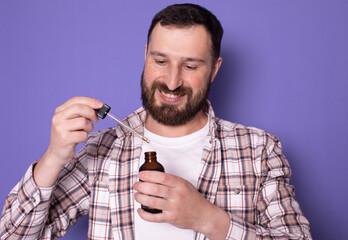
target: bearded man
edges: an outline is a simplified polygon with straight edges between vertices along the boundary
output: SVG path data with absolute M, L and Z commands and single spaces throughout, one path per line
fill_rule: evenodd
M 99 100 L 83 97 L 75 97 L 57 108 L 52 123 L 50 144 L 42 158 L 31 166 L 22 180 L 8 196 L 1 220 L 1 238 L 16 239 L 49 239 L 63 236 L 78 217 L 89 213 L 88 239 L 259 239 L 264 238 L 311 239 L 308 223 L 294 197 L 294 189 L 289 185 L 290 171 L 288 163 L 282 153 L 278 139 L 262 130 L 233 123 L 216 118 L 211 105 L 207 99 L 211 84 L 215 78 L 221 65 L 220 48 L 223 30 L 217 18 L 203 7 L 192 4 L 179 4 L 167 7 L 154 17 L 148 33 L 148 39 L 145 51 L 145 63 L 141 81 L 143 107 L 128 116 L 124 122 L 149 139 L 151 143 L 146 143 L 129 131 L 119 126 L 90 134 L 93 128 L 92 121 L 98 121 L 95 111 L 104 105 Z M 139 167 L 144 161 L 144 153 L 148 151 L 155 151 L 166 172 L 146 171 L 138 172 Z M 144 211 L 140 205 L 163 210 L 156 214 Z M 78 143 L 86 141 L 84 148 L 75 156 L 75 148 Z

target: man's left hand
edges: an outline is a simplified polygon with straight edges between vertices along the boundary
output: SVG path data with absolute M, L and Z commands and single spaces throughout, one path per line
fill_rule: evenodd
M 207 236 L 210 235 L 217 236 L 215 231 L 218 230 L 216 221 L 218 218 L 218 224 L 224 226 L 222 235 L 226 236 L 229 225 L 229 215 L 221 209 L 207 201 L 195 188 L 191 183 L 177 176 L 155 171 L 141 171 L 138 176 L 141 181 L 134 184 L 134 187 L 137 192 L 135 196 L 136 201 L 145 206 L 162 210 L 162 213 L 154 214 L 146 212 L 142 209 L 138 209 L 138 213 L 144 220 L 152 222 L 167 222 L 179 228 L 191 229 L 203 233 Z M 223 238 L 215 238 L 218 239 L 225 239 Z M 221 224 L 223 222 L 226 224 Z

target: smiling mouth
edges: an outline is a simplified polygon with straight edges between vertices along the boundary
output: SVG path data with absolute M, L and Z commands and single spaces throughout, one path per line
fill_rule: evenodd
M 159 91 L 160 93 L 166 97 L 172 99 L 178 98 L 184 96 L 184 94 L 178 95 L 176 95 L 172 93 L 166 93 L 160 90 Z

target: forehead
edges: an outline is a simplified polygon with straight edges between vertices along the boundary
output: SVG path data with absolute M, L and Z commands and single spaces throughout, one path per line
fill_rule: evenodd
M 151 34 L 148 45 L 148 50 L 151 51 L 162 52 L 160 53 L 171 55 L 178 55 L 184 57 L 199 57 L 210 58 L 211 54 L 212 44 L 210 35 L 203 25 L 195 25 L 186 27 L 168 26 L 162 26 L 158 23 L 154 28 Z

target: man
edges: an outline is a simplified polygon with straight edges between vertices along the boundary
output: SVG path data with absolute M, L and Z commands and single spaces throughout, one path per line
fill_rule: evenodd
M 289 185 L 290 169 L 287 161 L 282 154 L 277 138 L 261 130 L 217 119 L 207 98 L 210 87 L 223 61 L 219 56 L 223 30 L 215 16 L 200 6 L 189 4 L 181 4 L 167 7 L 155 16 L 149 29 L 145 57 L 145 65 L 141 80 L 143 107 L 128 116 L 125 122 L 137 131 L 150 139 L 150 144 L 145 143 L 130 132 L 120 127 L 105 130 L 88 135 L 93 129 L 92 121 L 99 121 L 94 111 L 102 106 L 101 102 L 92 98 L 78 97 L 71 99 L 56 109 L 52 122 L 51 137 L 49 147 L 41 159 L 30 167 L 24 177 L 11 192 L 7 198 L 1 219 L 0 237 L 11 239 L 49 239 L 63 236 L 78 217 L 89 213 L 88 239 L 205 239 L 252 239 L 263 238 L 310 239 L 309 224 L 294 198 L 293 188 Z M 138 168 L 144 160 L 144 152 L 156 150 L 160 162 L 165 166 L 166 173 L 148 171 L 138 172 Z M 154 215 L 139 208 L 140 204 L 159 209 L 163 212 Z M 76 144 L 86 141 L 84 149 L 74 157 Z

